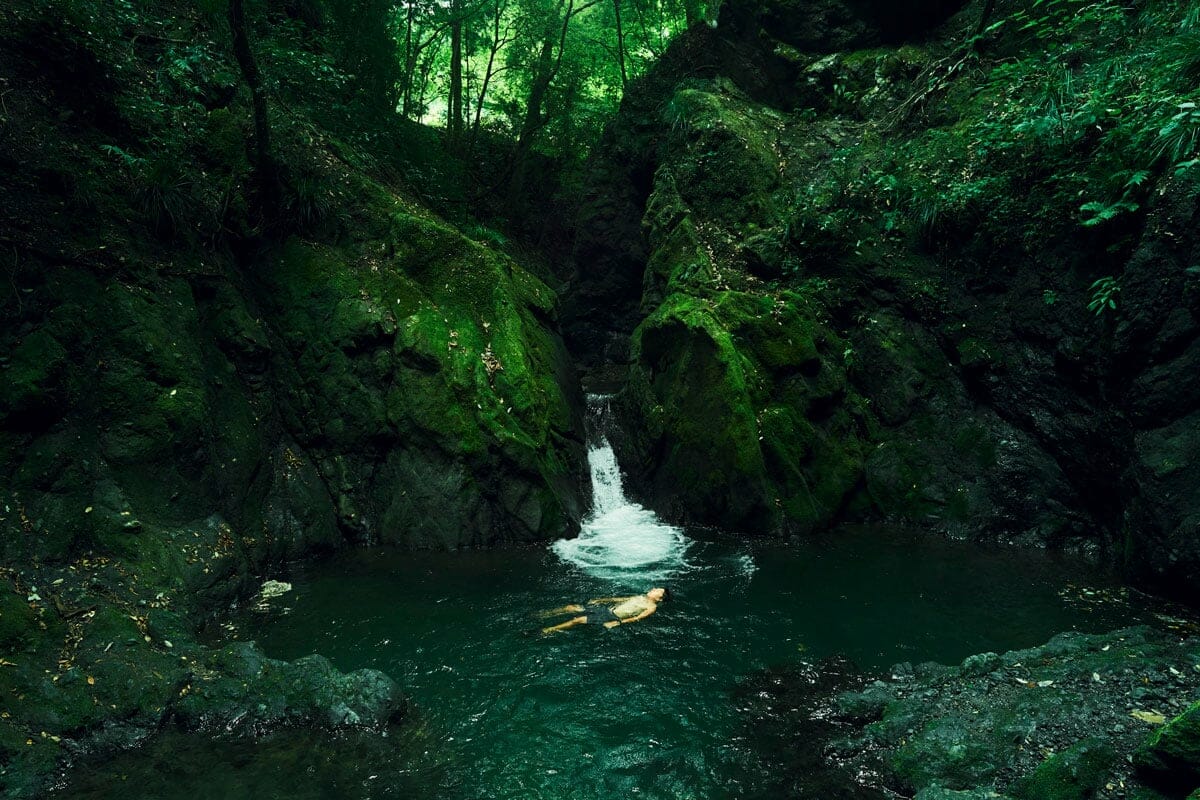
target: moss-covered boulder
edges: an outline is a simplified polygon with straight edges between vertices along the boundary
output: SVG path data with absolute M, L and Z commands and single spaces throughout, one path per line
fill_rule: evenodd
M 1193 706 L 1178 717 L 1180 736 L 1170 734 L 1166 725 L 1146 742 L 1146 728 L 1156 717 L 1149 709 L 1178 710 L 1200 682 L 1200 674 L 1178 668 L 1193 663 L 1200 651 L 1200 638 L 1184 638 L 1148 628 L 1135 628 L 1102 635 L 1062 634 L 1040 647 L 1006 653 L 973 655 L 954 668 L 935 664 L 893 666 L 890 680 L 874 682 L 861 691 L 834 697 L 834 714 L 856 732 L 832 743 L 831 752 L 853 768 L 884 773 L 888 786 L 901 793 L 963 792 L 966 799 L 991 790 L 1019 800 L 1080 800 L 1106 796 L 1112 786 L 1124 786 L 1129 797 L 1157 798 L 1151 778 L 1175 777 L 1174 792 L 1192 789 L 1194 778 L 1181 761 L 1147 761 L 1148 750 L 1165 737 L 1167 758 L 1187 759 L 1187 723 L 1196 714 Z
M 291 665 L 266 661 L 252 674 L 200 644 L 199 628 L 214 612 L 287 569 L 290 561 L 358 543 L 447 548 L 539 541 L 573 534 L 587 504 L 582 395 L 559 334 L 558 298 L 549 286 L 491 242 L 478 243 L 413 197 L 431 187 L 402 180 L 401 144 L 423 150 L 431 131 L 408 143 L 397 130 L 366 136 L 359 126 L 334 132 L 329 123 L 344 119 L 344 87 L 317 29 L 264 23 L 253 35 L 283 81 L 271 103 L 274 142 L 279 204 L 266 201 L 246 153 L 253 112 L 227 41 L 224 19 L 173 0 L 123 5 L 19 0 L 0 6 L 0 75 L 19 76 L 5 100 L 5 155 L 0 160 L 0 229 L 4 229 L 7 271 L 0 307 L 0 653 L 0 784 L 29 797 L 72 758 L 135 744 L 171 720 L 224 727 L 245 712 L 254 723 L 386 724 L 400 705 L 395 686 L 378 673 L 343 676 L 318 658 Z M 184 81 L 159 79 L 177 40 L 189 42 L 205 66 Z
M 678 292 L 669 296 L 635 333 L 635 364 L 618 405 L 627 428 L 621 451 L 646 482 L 643 488 L 655 506 L 677 519 L 752 532 L 811 529 L 833 518 L 849 499 L 860 476 L 863 455 L 858 417 L 851 402 L 843 406 L 847 389 L 844 369 L 836 363 L 843 344 L 805 311 L 807 298 L 794 292 L 777 296 L 731 291 L 701 297 Z
M 1020 800 L 1086 800 L 1097 796 L 1108 779 L 1112 766 L 1118 755 L 1104 739 L 1092 738 L 1078 743 L 1062 753 L 1056 753 L 1041 764 L 1032 775 L 1026 777 L 1010 788 L 1010 793 Z
M 173 718 L 188 728 L 235 727 L 248 731 L 265 730 L 284 724 L 319 724 L 327 726 L 381 727 L 401 719 L 407 710 L 407 704 L 394 681 L 374 669 L 341 674 L 323 657 L 313 655 L 290 662 L 268 659 L 251 643 L 234 643 L 209 655 L 202 661 L 193 665 L 193 672 L 172 708 Z
M 569 536 L 583 512 L 581 403 L 565 350 L 555 331 L 555 296 L 541 281 L 487 247 L 469 241 L 443 223 L 398 205 L 381 230 L 382 240 L 339 249 L 292 240 L 275 256 L 266 273 L 273 287 L 269 303 L 281 334 L 283 353 L 300 384 L 284 386 L 287 413 L 296 417 L 298 441 L 316 455 L 318 469 L 333 492 L 338 521 L 364 539 L 440 548 Z M 389 254 L 380 268 L 379 249 Z
M 1136 765 L 1154 781 L 1179 789 L 1189 789 L 1200 784 L 1200 702 L 1198 702 L 1154 732 L 1134 755 Z

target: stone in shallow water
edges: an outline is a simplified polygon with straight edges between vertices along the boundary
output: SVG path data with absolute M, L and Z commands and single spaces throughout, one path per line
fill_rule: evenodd
M 271 580 L 266 580 L 262 586 L 260 592 L 260 597 L 265 600 L 281 596 L 293 590 L 292 584 L 286 582 Z
M 238 642 L 213 653 L 198 671 L 198 679 L 189 684 L 189 692 L 173 706 L 175 719 L 188 729 L 223 727 L 228 730 L 264 731 L 285 724 L 314 724 L 344 727 L 381 728 L 402 718 L 407 712 L 407 703 L 395 682 L 379 671 L 364 669 L 349 673 L 340 672 L 324 657 L 311 655 L 289 663 L 267 658 L 254 644 Z

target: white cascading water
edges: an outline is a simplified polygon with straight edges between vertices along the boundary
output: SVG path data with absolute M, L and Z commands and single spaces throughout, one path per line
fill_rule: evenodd
M 558 556 L 594 577 L 609 579 L 628 579 L 641 582 L 664 580 L 688 566 L 685 560 L 690 541 L 681 529 L 664 523 L 651 511 L 627 499 L 624 495 L 621 475 L 613 448 L 604 433 L 604 425 L 607 415 L 608 397 L 600 395 L 589 395 L 588 400 L 591 416 L 597 423 L 593 432 L 594 442 L 588 453 L 593 492 L 593 511 L 583 523 L 578 538 L 557 540 L 551 547 Z

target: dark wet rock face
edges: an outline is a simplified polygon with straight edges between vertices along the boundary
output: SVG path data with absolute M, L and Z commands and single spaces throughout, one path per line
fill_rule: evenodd
M 675 44 L 656 69 L 632 87 L 592 164 L 597 201 L 583 204 L 565 326 L 581 364 L 618 362 L 630 376 L 616 407 L 624 423 L 614 445 L 642 500 L 672 519 L 753 533 L 801 533 L 849 519 L 888 516 L 963 537 L 1062 548 L 1121 567 L 1144 586 L 1194 601 L 1200 588 L 1196 441 L 1200 398 L 1200 285 L 1197 273 L 1200 188 L 1193 173 L 1163 173 L 1134 218 L 1100 231 L 1080 224 L 1078 198 L 1056 192 L 1048 176 L 1025 168 L 1035 156 L 958 148 L 952 129 L 988 130 L 997 107 L 1018 108 L 1024 98 L 979 99 L 1005 79 L 958 78 L 959 45 L 977 30 L 983 5 L 919 4 L 730 2 L 715 29 L 694 30 Z M 1095 281 L 1109 274 L 1119 285 L 1119 301 L 1094 314 Z M 996 33 L 989 45 L 1006 54 L 1032 46 L 1022 36 Z M 1105 40 L 1104 48 L 1154 48 L 1155 38 Z M 1074 152 L 1059 172 L 1080 174 L 1090 162 Z M 985 70 L 1004 59 L 989 52 L 980 56 Z
M 1200 703 L 1196 703 L 1156 731 L 1134 755 L 1134 763 L 1144 775 L 1147 781 L 1177 792 L 1200 786 Z
M 764 30 L 772 37 L 788 45 L 804 51 L 826 53 L 870 47 L 883 43 L 896 43 L 925 35 L 965 5 L 965 0 L 900 0 L 896 2 L 884 2 L 880 0 L 782 0 L 778 2 L 763 2 L 759 0 L 731 0 L 722 6 L 720 22 L 750 33 Z
M 1200 640 L 1140 627 L 1097 636 L 1063 634 L 1041 647 L 1001 654 L 972 655 L 958 666 L 900 664 L 880 680 L 817 666 L 762 675 L 751 683 L 750 725 L 767 733 L 752 746 L 766 771 L 777 775 L 783 796 L 859 798 L 903 796 L 934 800 L 1008 798 L 1015 800 L 1077 800 L 1137 797 L 1146 800 L 1183 796 L 1200 784 L 1197 764 L 1195 710 L 1188 701 L 1200 688 Z M 813 791 L 803 786 L 820 775 L 829 786 Z
M 557 297 L 543 281 L 499 251 L 469 239 L 393 185 L 395 177 L 305 116 L 320 99 L 307 95 L 275 137 L 281 158 L 314 171 L 319 198 L 268 223 L 254 208 L 254 180 L 246 154 L 249 108 L 238 91 L 232 55 L 213 43 L 214 72 L 231 76 L 232 86 L 201 85 L 179 103 L 158 79 L 165 39 L 137 40 L 117 7 L 103 4 L 82 28 L 56 4 L 17 2 L 0 8 L 0 78 L 6 107 L 0 167 L 0 227 L 7 268 L 0 305 L 0 690 L 0 781 L 22 797 L 75 758 L 131 744 L 172 719 L 190 726 L 318 724 L 374 727 L 395 719 L 403 704 L 394 683 L 374 672 L 343 675 L 319 658 L 284 665 L 251 653 L 214 655 L 196 642 L 197 626 L 214 610 L 253 593 L 265 574 L 279 574 L 292 561 L 358 543 L 446 549 L 546 540 L 574 533 L 586 503 L 582 396 L 559 332 Z M 199 48 L 227 37 L 208 16 L 164 2 L 145 9 L 147 19 L 169 19 Z M 160 173 L 170 179 L 164 188 L 144 185 Z
M 335 728 L 341 726 L 377 728 L 402 720 L 406 712 L 406 702 L 394 681 L 376 670 L 362 670 L 347 674 L 339 673 L 325 658 L 315 655 L 288 662 L 267 659 L 252 643 L 234 643 L 212 654 L 193 668 L 180 699 L 171 706 L 171 717 L 186 728 L 220 727 L 265 732 L 284 724 L 316 724 Z
M 762 799 L 786 797 L 796 800 L 883 800 L 886 796 L 880 789 L 860 784 L 853 771 L 826 757 L 828 742 L 849 730 L 848 722 L 834 720 L 830 712 L 830 699 L 840 693 L 858 689 L 866 679 L 845 659 L 834 658 L 817 663 L 770 670 L 755 676 L 740 686 L 734 698 L 745 719 L 744 728 L 736 743 L 755 757 L 754 777 L 750 782 L 755 788 L 745 797 Z

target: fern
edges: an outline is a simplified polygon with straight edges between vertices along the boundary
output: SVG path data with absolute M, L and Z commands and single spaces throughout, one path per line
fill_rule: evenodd
M 99 146 L 101 151 L 113 157 L 117 160 L 129 171 L 131 175 L 140 171 L 147 165 L 147 159 L 133 155 L 117 145 L 108 144 Z
M 1124 197 L 1111 204 L 1093 201 L 1082 205 L 1080 210 L 1086 214 L 1092 215 L 1082 221 L 1083 227 L 1094 227 L 1111 220 L 1125 213 L 1133 213 L 1139 210 L 1140 205 Z
M 1187 102 L 1178 105 L 1180 110 L 1158 133 L 1156 149 L 1156 157 L 1167 157 L 1173 163 L 1181 162 L 1194 154 L 1200 139 L 1200 110 L 1195 102 Z

